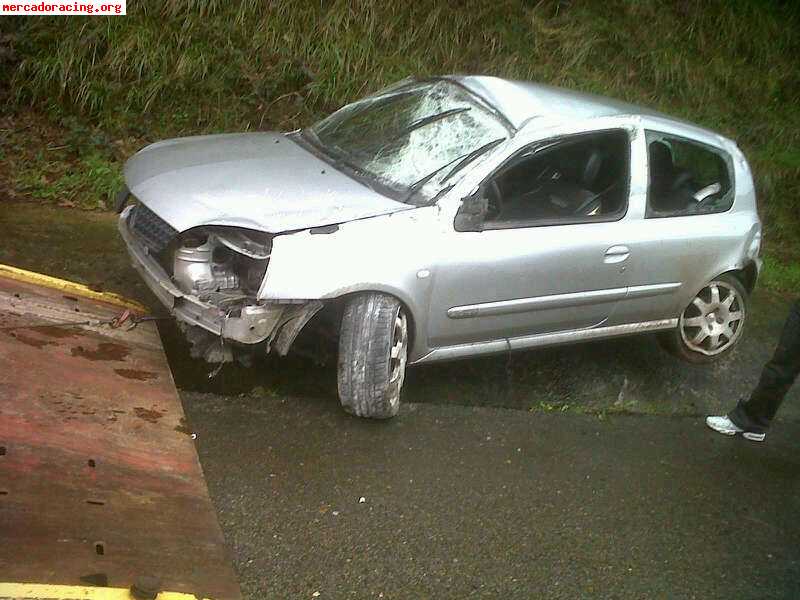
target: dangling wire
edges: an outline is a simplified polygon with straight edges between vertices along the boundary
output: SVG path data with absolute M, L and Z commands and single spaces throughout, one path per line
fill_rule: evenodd
M 216 377 L 221 370 L 224 364 L 224 354 L 225 346 L 223 334 L 224 334 L 225 326 L 234 308 L 229 308 L 225 315 L 222 326 L 220 329 L 219 339 L 220 347 L 221 359 L 217 366 L 208 374 L 208 379 L 212 379 Z
M 123 324 L 127 323 L 124 329 L 126 331 L 132 330 L 142 322 L 166 320 L 173 320 L 174 316 L 155 316 L 149 315 L 139 316 L 135 315 L 126 309 L 124 312 L 110 319 L 90 319 L 82 321 L 45 322 L 33 324 L 16 325 L 0 327 L 0 330 L 5 331 L 23 329 L 33 329 L 49 327 L 75 327 L 86 326 L 97 327 L 103 325 L 107 325 L 112 328 L 121 328 Z

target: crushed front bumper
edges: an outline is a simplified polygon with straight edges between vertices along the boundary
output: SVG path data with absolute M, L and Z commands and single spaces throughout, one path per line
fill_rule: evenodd
M 128 217 L 132 207 L 128 207 L 121 213 L 118 224 L 119 233 L 126 245 L 134 266 L 150 289 L 177 319 L 191 325 L 200 327 L 217 336 L 244 344 L 254 344 L 273 338 L 280 328 L 289 321 L 312 310 L 311 316 L 321 307 L 321 303 L 312 303 L 300 306 L 289 304 L 263 304 L 242 306 L 234 315 L 218 307 L 201 300 L 196 296 L 184 293 L 174 284 L 161 266 L 149 253 L 148 247 L 139 241 L 128 227 Z

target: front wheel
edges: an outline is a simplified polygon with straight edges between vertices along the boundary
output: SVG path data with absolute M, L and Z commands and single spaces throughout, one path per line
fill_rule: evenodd
M 398 414 L 400 393 L 404 379 L 408 350 L 408 321 L 404 308 L 396 298 L 382 293 L 363 293 L 354 296 L 347 301 L 343 314 L 340 335 L 338 365 L 338 387 L 341 404 L 346 411 L 357 416 L 380 419 L 390 418 Z
M 660 334 L 659 339 L 669 351 L 685 361 L 696 363 L 711 362 L 730 352 L 742 338 L 745 323 L 748 316 L 749 302 L 748 294 L 741 282 L 731 275 L 721 275 L 702 289 L 680 315 L 677 329 Z

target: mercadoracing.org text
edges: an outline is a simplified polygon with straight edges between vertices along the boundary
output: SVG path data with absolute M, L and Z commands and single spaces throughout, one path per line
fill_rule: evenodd
M 23 2 L 4 2 L 0 0 L 0 15 L 60 15 L 64 16 L 75 15 L 88 15 L 103 16 L 126 15 L 126 0 L 107 1 L 85 0 L 78 2 L 37 2 L 33 1 Z

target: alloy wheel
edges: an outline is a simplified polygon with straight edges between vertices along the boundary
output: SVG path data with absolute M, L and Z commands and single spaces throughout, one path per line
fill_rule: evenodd
M 390 375 L 390 384 L 398 383 L 401 385 L 404 378 L 408 349 L 408 330 L 407 319 L 402 308 L 401 308 L 396 316 L 393 328 L 392 343 L 390 353 L 389 369 Z
M 700 291 L 680 317 L 679 326 L 682 338 L 688 349 L 709 356 L 720 354 L 733 345 L 741 335 L 746 315 L 744 303 L 735 288 L 724 281 L 713 281 Z

